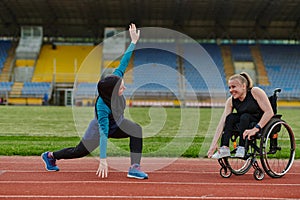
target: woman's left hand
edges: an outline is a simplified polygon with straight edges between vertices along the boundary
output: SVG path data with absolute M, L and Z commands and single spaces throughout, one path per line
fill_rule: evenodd
M 246 139 L 247 136 L 248 140 L 252 140 L 251 139 L 250 137 L 255 135 L 257 133 L 257 129 L 255 128 L 251 129 L 248 129 L 244 131 L 243 135 L 243 139 Z
M 136 44 L 139 39 L 140 35 L 140 30 L 137 30 L 135 24 L 133 24 L 133 23 L 129 25 L 129 33 L 132 41 L 131 42 L 135 44 Z

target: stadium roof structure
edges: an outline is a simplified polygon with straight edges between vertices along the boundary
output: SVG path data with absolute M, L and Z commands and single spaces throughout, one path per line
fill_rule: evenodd
M 300 36 L 300 0 L 0 0 L 0 37 L 18 37 L 20 34 L 20 26 L 43 26 L 44 36 L 51 37 L 76 37 L 103 38 L 104 27 L 127 27 L 130 21 L 136 23 L 138 27 L 161 27 L 179 31 L 195 39 L 286 39 L 299 40 Z

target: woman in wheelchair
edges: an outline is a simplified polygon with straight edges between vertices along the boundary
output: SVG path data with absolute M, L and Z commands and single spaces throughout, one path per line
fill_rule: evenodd
M 226 101 L 225 108 L 215 133 L 213 140 L 207 153 L 208 158 L 215 158 L 217 159 L 230 156 L 229 142 L 232 135 L 232 132 L 238 128 L 239 136 L 240 137 L 235 156 L 238 157 L 244 157 L 245 153 L 245 138 L 250 139 L 265 126 L 274 114 L 268 97 L 262 89 L 258 87 L 253 87 L 253 82 L 250 76 L 245 72 L 231 76 L 228 81 L 229 91 L 231 95 Z M 218 147 L 218 141 L 221 135 L 222 133 L 220 149 Z

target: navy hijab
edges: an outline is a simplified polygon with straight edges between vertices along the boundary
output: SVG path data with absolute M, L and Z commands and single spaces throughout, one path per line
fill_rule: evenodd
M 123 95 L 119 96 L 118 94 L 122 79 L 121 77 L 114 75 L 110 75 L 99 81 L 97 87 L 99 96 L 101 97 L 106 105 L 110 108 L 112 112 L 113 118 L 115 121 L 119 119 L 121 115 L 123 115 L 126 106 L 126 102 L 125 99 Z M 99 97 L 96 99 L 98 100 Z

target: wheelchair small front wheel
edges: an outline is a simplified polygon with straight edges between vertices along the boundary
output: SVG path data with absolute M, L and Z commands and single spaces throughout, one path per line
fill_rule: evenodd
M 220 175 L 224 178 L 229 178 L 232 174 L 232 172 L 230 171 L 231 170 L 226 167 L 222 167 L 220 170 Z
M 253 175 L 256 180 L 263 180 L 264 178 L 264 171 L 263 173 L 262 169 L 255 169 Z

